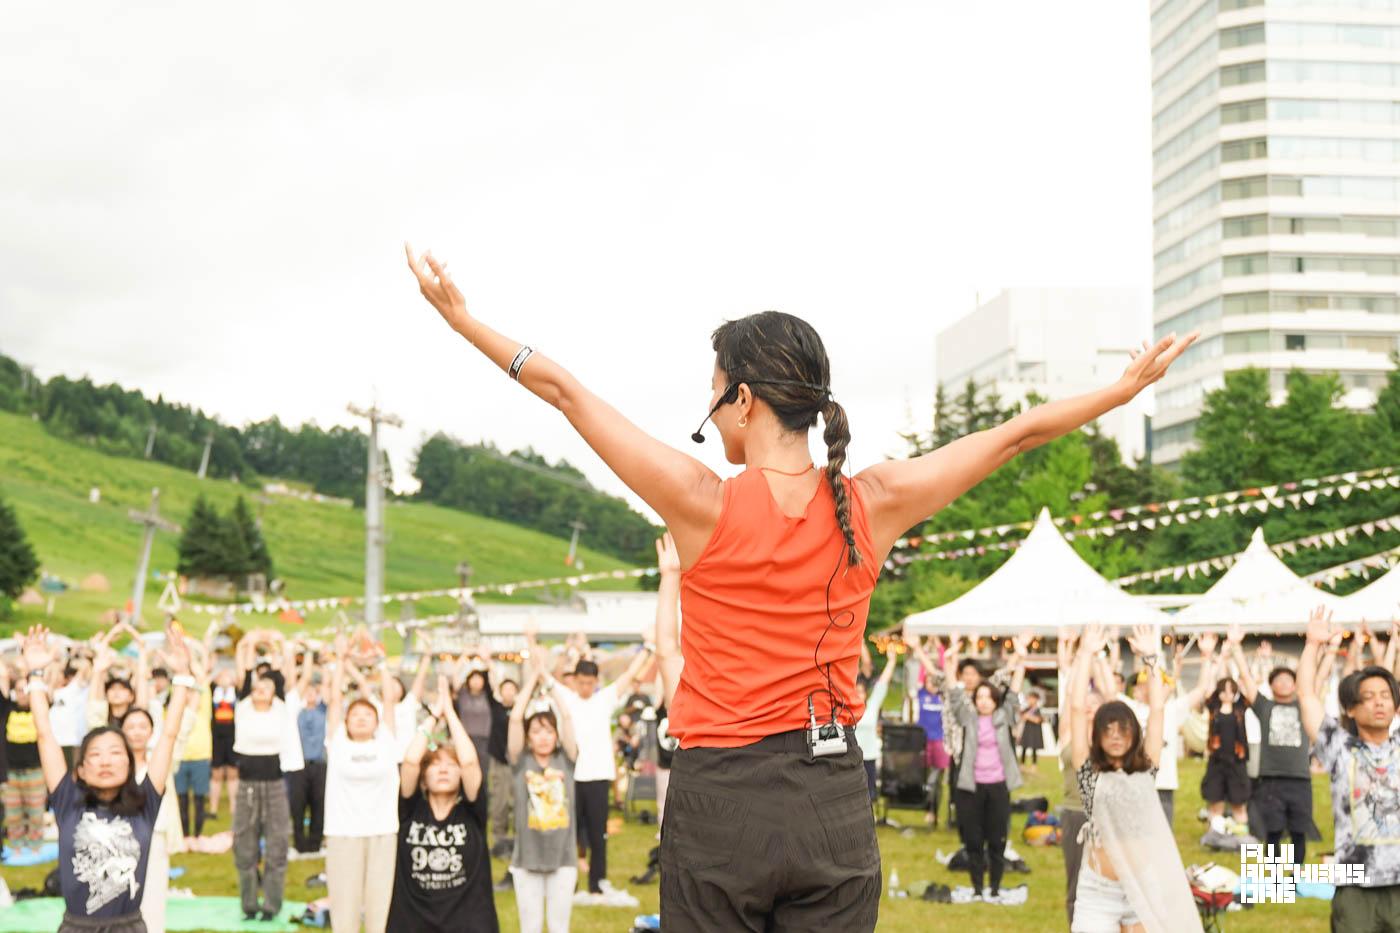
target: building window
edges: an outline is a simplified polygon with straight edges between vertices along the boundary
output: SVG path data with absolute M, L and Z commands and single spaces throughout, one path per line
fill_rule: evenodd
M 1231 162 L 1265 158 L 1269 155 L 1268 139 L 1261 137 L 1231 141 L 1221 144 L 1221 162 Z
M 1255 121 L 1265 119 L 1269 111 L 1268 102 L 1262 99 L 1228 103 L 1221 107 L 1221 122 L 1228 125 L 1238 123 Z
M 1258 44 L 1262 44 L 1265 40 L 1265 25 L 1261 23 L 1255 23 L 1221 30 L 1219 34 L 1220 49 L 1229 49 Z
M 1239 217 L 1226 218 L 1223 222 L 1223 237 L 1229 239 L 1267 235 L 1270 231 L 1271 218 L 1267 215 L 1258 214 Z
M 1284 349 L 1287 351 L 1304 351 L 1307 347 L 1307 340 L 1304 334 L 1284 334 Z

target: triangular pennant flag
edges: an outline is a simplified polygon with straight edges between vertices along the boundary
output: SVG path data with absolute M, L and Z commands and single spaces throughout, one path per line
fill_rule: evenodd
M 1197 564 L 1194 563 L 1187 566 L 1187 573 L 1190 578 L 1194 579 L 1197 569 Z
M 1185 573 L 1185 567 L 1180 566 L 1173 568 L 1172 573 L 1173 579 L 1179 581 Z
M 1142 520 L 1143 526 L 1149 529 L 1156 529 L 1157 520 L 1152 518 Z
M 1219 508 L 1213 507 L 1206 510 L 1206 515 L 1211 518 L 1215 518 L 1218 517 L 1221 511 Z
M 1338 492 L 1343 499 L 1348 499 L 1354 487 L 1350 485 L 1344 485 L 1339 487 L 1338 488 Z
M 1278 491 L 1279 487 L 1277 485 L 1262 487 L 1261 491 L 1264 497 L 1271 499 L 1273 499 Z
M 1315 504 L 1319 493 L 1315 490 L 1310 490 L 1301 494 L 1303 499 L 1310 507 Z

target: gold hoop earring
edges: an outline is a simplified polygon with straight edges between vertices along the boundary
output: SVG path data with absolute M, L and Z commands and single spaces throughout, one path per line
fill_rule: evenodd
M 746 417 L 742 416 L 737 423 L 740 428 L 746 428 L 748 423 Z

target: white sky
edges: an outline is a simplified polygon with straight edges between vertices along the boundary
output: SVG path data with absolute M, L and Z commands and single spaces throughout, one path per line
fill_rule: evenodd
M 814 323 L 833 357 L 833 389 L 852 420 L 854 469 L 902 449 L 895 433 L 931 411 L 935 332 L 1005 286 L 1123 286 L 1151 290 L 1148 10 L 1145 0 L 922 2 L 636 2 L 108 4 L 8 4 L 0 45 L 0 350 L 50 375 L 91 376 L 196 405 L 235 424 L 276 414 L 286 422 L 350 423 L 344 405 L 377 397 L 408 423 L 385 438 L 402 479 L 418 441 L 434 430 L 568 458 L 608 491 L 624 490 L 555 412 L 518 390 L 442 324 L 418 294 L 400 253 L 405 238 L 448 259 L 477 316 L 558 359 L 647 430 L 700 456 L 728 476 L 716 435 L 700 449 L 688 441 L 709 400 L 710 332 L 722 319 L 774 307 Z

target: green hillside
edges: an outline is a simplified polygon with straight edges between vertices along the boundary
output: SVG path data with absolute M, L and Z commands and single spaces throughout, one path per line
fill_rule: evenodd
M 0 411 L 0 494 L 14 507 L 44 569 L 73 585 L 92 572 L 108 577 L 111 593 L 69 592 L 58 596 L 50 625 L 65 634 L 86 635 L 95 629 L 102 611 L 123 605 L 130 594 L 142 532 L 128 517 L 128 509 L 147 507 L 152 487 L 161 488 L 160 513 L 182 524 L 199 492 L 204 494 L 223 512 L 242 494 L 262 513 L 263 532 L 289 599 L 352 595 L 363 591 L 364 512 L 341 506 L 271 496 L 265 505 L 253 502 L 254 491 L 225 480 L 199 480 L 191 473 L 148 461 L 109 456 L 54 437 L 29 418 Z M 485 518 L 426 504 L 393 502 L 385 510 L 389 542 L 386 573 L 386 592 L 456 586 L 455 565 L 465 558 L 475 567 L 474 585 L 565 575 L 566 540 Z M 171 571 L 176 564 L 176 535 L 158 532 L 151 562 L 152 571 Z M 581 546 L 579 556 L 587 571 L 622 569 L 628 564 Z M 45 607 L 21 607 L 16 618 L 0 626 L 0 634 L 45 618 Z M 159 584 L 148 581 L 144 614 L 148 626 L 158 619 Z M 419 602 L 418 615 L 452 611 L 451 598 Z M 330 611 L 308 615 L 309 626 L 330 620 Z M 101 489 L 101 503 L 90 505 L 87 494 L 93 485 Z M 631 580 L 597 584 L 601 588 L 632 588 Z M 398 619 L 400 606 L 389 605 L 385 618 Z

